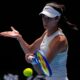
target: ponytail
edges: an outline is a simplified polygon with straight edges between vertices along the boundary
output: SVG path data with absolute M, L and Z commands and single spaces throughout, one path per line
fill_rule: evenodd
M 70 28 L 74 30 L 78 30 L 78 29 L 76 25 L 71 23 L 72 22 L 69 22 L 65 15 L 65 6 L 63 4 L 55 3 L 57 2 L 53 2 L 46 4 L 46 5 L 50 6 L 55 9 L 59 12 L 61 13 L 61 17 L 59 23 L 59 27 L 65 29 L 66 28 Z
M 66 28 L 64 27 L 69 28 L 74 30 L 78 30 L 77 25 L 70 22 L 69 22 L 67 18 L 66 18 L 62 13 L 61 18 L 59 22 L 59 27 L 62 28 Z

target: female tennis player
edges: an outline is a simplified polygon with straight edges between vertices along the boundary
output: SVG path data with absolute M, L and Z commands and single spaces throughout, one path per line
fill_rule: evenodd
M 48 61 L 52 70 L 52 76 L 48 77 L 45 76 L 45 80 L 68 80 L 67 72 L 67 68 L 66 66 L 67 60 L 68 46 L 68 42 L 66 37 L 61 28 L 66 26 L 64 26 L 64 24 L 68 24 L 68 23 L 65 18 L 64 15 L 63 10 L 64 12 L 64 5 L 60 4 L 59 4 L 52 2 L 53 3 L 48 3 L 44 6 L 43 10 L 38 14 L 42 16 L 42 18 L 43 26 L 45 30 L 43 34 L 43 35 L 34 41 L 31 45 L 26 42 L 23 38 L 21 34 L 15 29 L 13 28 L 15 27 L 11 27 L 12 31 L 5 31 L 0 33 L 1 36 L 7 37 L 11 37 L 17 39 L 21 46 L 25 54 L 25 58 L 28 63 L 31 63 L 32 62 L 31 58 L 28 57 L 30 56 L 34 56 L 34 51 L 37 49 L 41 50 L 42 52 L 43 50 L 44 55 Z M 43 74 L 39 68 L 39 67 L 35 62 L 34 64 L 34 68 L 39 75 L 42 75 Z

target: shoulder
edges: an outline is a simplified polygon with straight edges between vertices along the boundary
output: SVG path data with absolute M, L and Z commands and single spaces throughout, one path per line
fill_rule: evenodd
M 68 41 L 67 40 L 66 36 L 62 35 L 59 35 L 55 37 L 55 40 L 59 40 L 57 41 L 62 42 Z
M 63 35 L 59 35 L 57 36 L 51 41 L 50 46 L 55 48 L 56 50 L 57 48 L 57 51 L 60 51 L 58 52 L 63 51 L 67 48 L 68 45 L 68 42 L 65 36 Z
M 43 39 L 47 32 L 46 30 L 45 30 L 42 35 L 41 38 Z
M 55 36 L 55 37 L 52 41 L 52 42 L 56 41 L 62 43 L 67 41 L 67 40 L 66 36 L 62 35 L 59 35 Z

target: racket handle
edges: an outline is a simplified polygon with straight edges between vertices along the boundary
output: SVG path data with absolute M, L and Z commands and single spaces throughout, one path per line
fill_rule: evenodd
M 34 57 L 33 56 L 31 64 L 34 65 L 38 63 L 37 59 Z

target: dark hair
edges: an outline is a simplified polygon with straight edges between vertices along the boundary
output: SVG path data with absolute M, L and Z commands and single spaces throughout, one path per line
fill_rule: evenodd
M 64 26 L 68 27 L 75 30 L 79 30 L 78 29 L 76 25 L 71 23 L 71 21 L 70 23 L 65 15 L 65 6 L 63 4 L 54 2 L 51 2 L 46 4 L 48 6 L 50 6 L 55 9 L 59 12 L 61 13 L 61 17 L 59 23 L 59 27 L 64 29 Z

